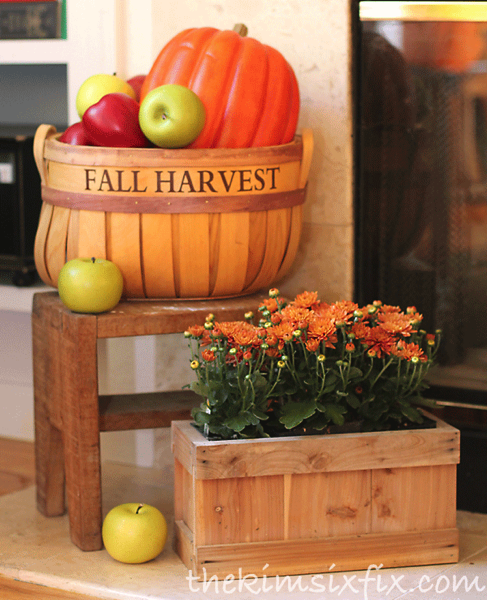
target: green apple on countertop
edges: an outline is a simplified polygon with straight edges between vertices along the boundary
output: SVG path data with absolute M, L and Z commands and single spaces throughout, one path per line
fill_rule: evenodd
M 91 106 L 97 103 L 105 94 L 118 92 L 126 94 L 135 100 L 137 94 L 129 83 L 116 75 L 104 74 L 95 74 L 86 79 L 80 87 L 77 93 L 76 100 L 76 109 L 81 119 L 85 111 Z
M 205 123 L 205 108 L 198 95 L 185 86 L 173 84 L 165 84 L 154 89 L 146 95 L 140 105 L 139 114 L 139 124 L 145 136 L 157 146 L 164 148 L 182 148 L 192 143 L 202 131 Z
M 102 528 L 102 537 L 106 550 L 112 558 L 121 562 L 134 564 L 143 563 L 154 559 L 163 551 L 167 538 L 167 523 L 163 514 L 156 508 L 147 504 L 127 503 L 112 508 L 105 517 Z
M 116 264 L 107 259 L 94 258 L 77 258 L 66 262 L 59 273 L 57 285 L 60 298 L 64 305 L 72 311 L 82 313 L 99 313 L 111 310 L 119 303 L 123 290 L 123 275 Z

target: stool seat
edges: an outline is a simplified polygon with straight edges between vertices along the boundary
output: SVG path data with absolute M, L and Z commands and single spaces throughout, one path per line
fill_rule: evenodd
M 160 335 L 184 332 L 191 325 L 202 324 L 210 312 L 219 320 L 241 320 L 247 311 L 256 311 L 264 298 L 262 294 L 225 299 L 166 301 L 140 300 L 123 300 L 110 312 L 98 314 L 73 313 L 63 305 L 56 291 L 35 293 L 33 298 L 32 325 L 37 509 L 47 517 L 63 515 L 68 508 L 71 541 L 84 551 L 101 549 L 102 504 L 100 450 L 100 432 L 165 427 L 173 420 L 190 419 L 192 407 L 199 405 L 202 399 L 193 392 L 182 390 L 136 394 L 100 395 L 98 390 L 97 339 L 147 335 Z

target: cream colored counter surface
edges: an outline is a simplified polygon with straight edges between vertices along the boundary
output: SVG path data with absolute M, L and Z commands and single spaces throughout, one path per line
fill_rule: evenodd
M 453 565 L 381 570 L 370 568 L 368 578 L 366 571 L 315 575 L 302 577 L 245 579 L 240 581 L 191 581 L 187 570 L 172 549 L 170 543 L 156 560 L 142 565 L 128 565 L 116 562 L 104 551 L 84 553 L 70 543 L 67 516 L 48 519 L 39 514 L 35 507 L 35 488 L 29 489 L 0 498 L 0 574 L 25 581 L 99 597 L 121 600 L 160 600 L 236 598 L 248 600 L 255 597 L 266 598 L 270 600 L 288 598 L 331 600 L 411 600 L 432 599 L 445 600 L 484 599 L 487 595 L 487 516 L 458 512 L 461 563 Z M 172 472 L 170 468 L 160 471 L 105 462 L 103 469 L 104 512 L 123 502 L 145 502 L 157 506 L 168 518 L 172 537 Z

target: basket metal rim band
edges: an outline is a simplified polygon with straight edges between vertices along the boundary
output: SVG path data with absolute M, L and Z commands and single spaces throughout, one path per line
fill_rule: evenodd
M 136 163 L 137 167 L 186 167 L 190 165 L 206 167 L 219 167 L 231 165 L 235 168 L 261 162 L 266 165 L 270 160 L 273 164 L 291 162 L 302 159 L 303 149 L 302 135 L 297 135 L 292 142 L 276 146 L 247 148 L 187 149 L 170 150 L 158 148 L 120 148 L 89 146 L 85 147 L 66 144 L 58 141 L 59 133 L 55 137 L 46 139 L 44 147 L 44 159 L 64 163 L 68 165 L 94 166 L 133 167 Z
M 289 191 L 258 195 L 232 196 L 217 197 L 213 196 L 151 196 L 105 195 L 67 192 L 58 190 L 42 185 L 42 199 L 45 203 L 71 209 L 103 212 L 157 214 L 219 213 L 238 212 L 255 212 L 290 208 L 304 203 L 307 187 Z

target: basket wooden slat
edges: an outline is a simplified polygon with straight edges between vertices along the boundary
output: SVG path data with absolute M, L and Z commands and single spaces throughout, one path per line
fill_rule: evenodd
M 156 215 L 152 215 L 141 214 L 141 242 L 144 272 L 157 272 L 160 276 L 157 278 L 146 278 L 146 292 L 147 296 L 153 298 L 176 297 L 176 293 L 173 262 L 173 251 L 171 239 L 172 223 L 172 215 L 162 214 Z
M 46 244 L 52 215 L 54 208 L 53 206 L 45 203 L 43 203 L 41 207 L 39 222 L 36 235 L 36 240 L 34 254 L 36 268 L 39 275 L 44 282 L 49 285 L 55 285 L 48 271 L 45 258 Z
M 103 212 L 80 210 L 72 210 L 71 214 L 77 222 L 77 226 L 73 233 L 75 237 L 74 246 L 76 249 L 73 258 L 77 256 L 95 256 L 99 258 L 107 258 L 107 239 L 106 235 L 107 221 L 107 214 Z M 83 232 L 82 236 L 79 232 Z
M 49 273 L 53 281 L 57 281 L 60 270 L 65 263 L 65 259 L 67 240 L 67 234 L 70 215 L 70 209 L 58 206 L 55 206 L 52 213 L 50 226 L 45 251 Z
M 231 294 L 234 289 L 244 289 L 248 262 L 248 253 L 240 252 L 241 248 L 249 248 L 250 222 L 249 213 L 244 214 L 230 213 L 223 213 L 219 215 L 217 233 L 211 237 L 214 238 L 216 249 L 220 246 L 216 243 L 219 239 L 226 252 L 218 252 L 215 282 L 213 290 L 216 296 L 225 296 Z M 228 261 L 228 255 L 233 257 L 232 261 Z

